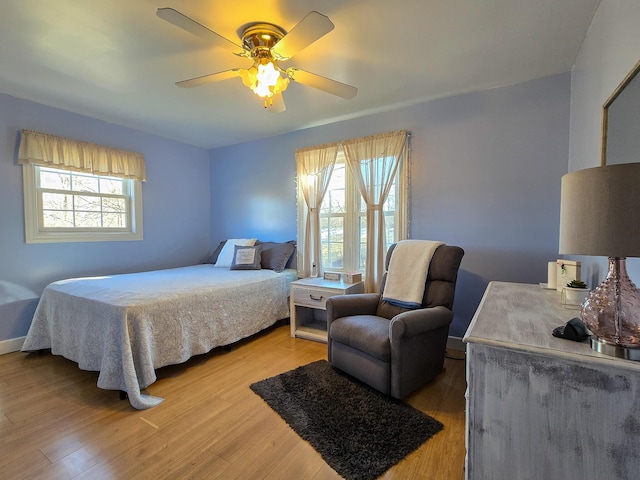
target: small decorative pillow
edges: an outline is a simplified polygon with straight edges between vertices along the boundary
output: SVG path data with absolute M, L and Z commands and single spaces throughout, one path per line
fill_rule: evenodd
M 234 257 L 234 245 L 247 246 L 253 246 L 257 239 L 253 238 L 251 239 L 227 239 L 219 255 L 215 264 L 215 267 L 224 268 L 230 268 Z
M 270 269 L 276 272 L 282 272 L 285 268 L 291 256 L 295 250 L 295 245 L 291 243 L 263 242 L 256 242 L 256 246 L 259 244 L 263 246 L 261 264 L 263 269 Z
M 261 270 L 261 259 L 262 245 L 252 246 L 240 246 L 236 245 L 232 264 L 229 270 Z

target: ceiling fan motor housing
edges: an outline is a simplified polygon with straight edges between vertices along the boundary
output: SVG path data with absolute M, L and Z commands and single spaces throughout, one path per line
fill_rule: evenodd
M 265 23 L 258 23 L 248 26 L 244 31 L 242 37 L 242 43 L 245 48 L 250 51 L 252 57 L 262 57 L 266 53 L 271 57 L 270 49 L 280 41 L 285 36 L 286 32 L 276 25 Z

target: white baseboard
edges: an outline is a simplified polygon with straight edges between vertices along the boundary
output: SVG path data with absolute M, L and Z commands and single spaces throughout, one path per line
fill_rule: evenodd
M 451 350 L 455 350 L 465 352 L 466 350 L 466 346 L 460 337 L 455 337 L 449 336 L 447 342 L 447 349 Z
M 0 341 L 0 355 L 3 354 L 19 351 L 21 349 L 26 337 L 20 337 L 18 338 Z

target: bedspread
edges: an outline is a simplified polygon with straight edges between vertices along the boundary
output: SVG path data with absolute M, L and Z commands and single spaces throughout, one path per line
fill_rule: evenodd
M 22 350 L 31 351 L 50 348 L 53 353 L 77 362 L 81 369 L 99 372 L 97 385 L 101 388 L 125 391 L 134 409 L 145 409 L 156 405 L 164 399 L 140 393 L 156 380 L 155 369 L 168 365 L 182 363 L 194 355 L 205 353 L 218 346 L 227 345 L 253 334 L 290 315 L 287 299 L 292 276 L 290 271 L 279 273 L 268 270 L 247 271 L 222 269 L 205 264 L 188 267 L 120 275 L 65 280 L 52 283 L 43 292 Z

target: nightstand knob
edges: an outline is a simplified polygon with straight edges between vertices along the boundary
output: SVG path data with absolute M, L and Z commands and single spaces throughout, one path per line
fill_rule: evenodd
M 312 294 L 309 295 L 309 296 L 311 300 L 320 301 L 323 299 L 323 296 L 316 296 Z

